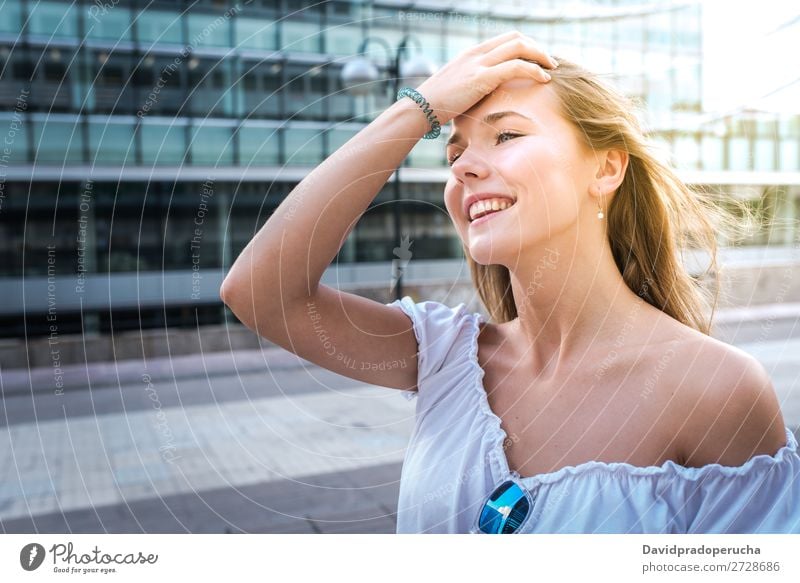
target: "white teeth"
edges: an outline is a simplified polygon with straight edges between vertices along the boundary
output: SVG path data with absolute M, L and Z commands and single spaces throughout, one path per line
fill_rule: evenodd
M 472 204 L 469 209 L 469 216 L 471 221 L 488 212 L 489 211 L 498 211 L 506 209 L 515 204 L 507 199 L 495 198 L 493 199 L 485 199 Z

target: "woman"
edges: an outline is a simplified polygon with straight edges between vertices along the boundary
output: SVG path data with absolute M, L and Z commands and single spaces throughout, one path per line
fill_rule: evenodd
M 800 532 L 800 458 L 794 436 L 786 428 L 767 372 L 752 356 L 710 337 L 704 297 L 677 255 L 682 242 L 709 246 L 713 259 L 715 230 L 728 223 L 700 193 L 693 193 L 653 156 L 625 99 L 584 70 L 563 61 L 558 65 L 526 36 L 510 31 L 467 49 L 417 88 L 419 100 L 401 98 L 308 175 L 279 207 L 244 250 L 223 283 L 221 298 L 247 326 L 279 345 L 325 368 L 364 382 L 407 390 L 401 394 L 416 400 L 416 423 L 402 470 L 397 532 Z M 484 322 L 480 314 L 432 301 L 415 302 L 408 296 L 385 305 L 319 284 L 350 230 L 397 166 L 423 135 L 452 119 L 454 127 L 446 149 L 452 172 L 444 190 L 445 204 L 462 242 L 478 293 L 494 322 Z

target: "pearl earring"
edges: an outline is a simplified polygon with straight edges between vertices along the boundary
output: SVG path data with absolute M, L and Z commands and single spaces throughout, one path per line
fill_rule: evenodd
M 602 209 L 602 207 L 599 200 L 597 201 L 598 207 L 597 218 L 602 220 L 604 217 L 604 213 Z

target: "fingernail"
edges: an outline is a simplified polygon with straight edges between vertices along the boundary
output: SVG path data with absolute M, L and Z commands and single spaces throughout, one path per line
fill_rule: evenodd
M 555 59 L 551 58 L 550 57 L 550 61 L 554 68 L 556 68 L 560 65 L 559 64 Z
M 551 81 L 551 75 L 545 72 L 544 75 L 545 79 L 549 81 L 550 79 Z

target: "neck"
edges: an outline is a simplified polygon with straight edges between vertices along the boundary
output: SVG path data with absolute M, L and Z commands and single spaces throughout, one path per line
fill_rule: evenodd
M 543 376 L 557 376 L 561 372 L 572 369 L 572 363 L 586 362 L 586 358 L 594 358 L 598 348 L 608 351 L 613 350 L 615 343 L 624 342 L 623 336 L 631 331 L 637 314 L 642 315 L 644 302 L 626 285 L 614 261 L 608 242 L 592 246 L 577 245 L 574 239 L 568 244 L 551 238 L 547 243 L 525 255 L 510 275 L 518 316 L 510 325 L 511 330 L 525 339 L 524 345 L 527 352 L 524 358 L 538 371 L 550 371 Z

